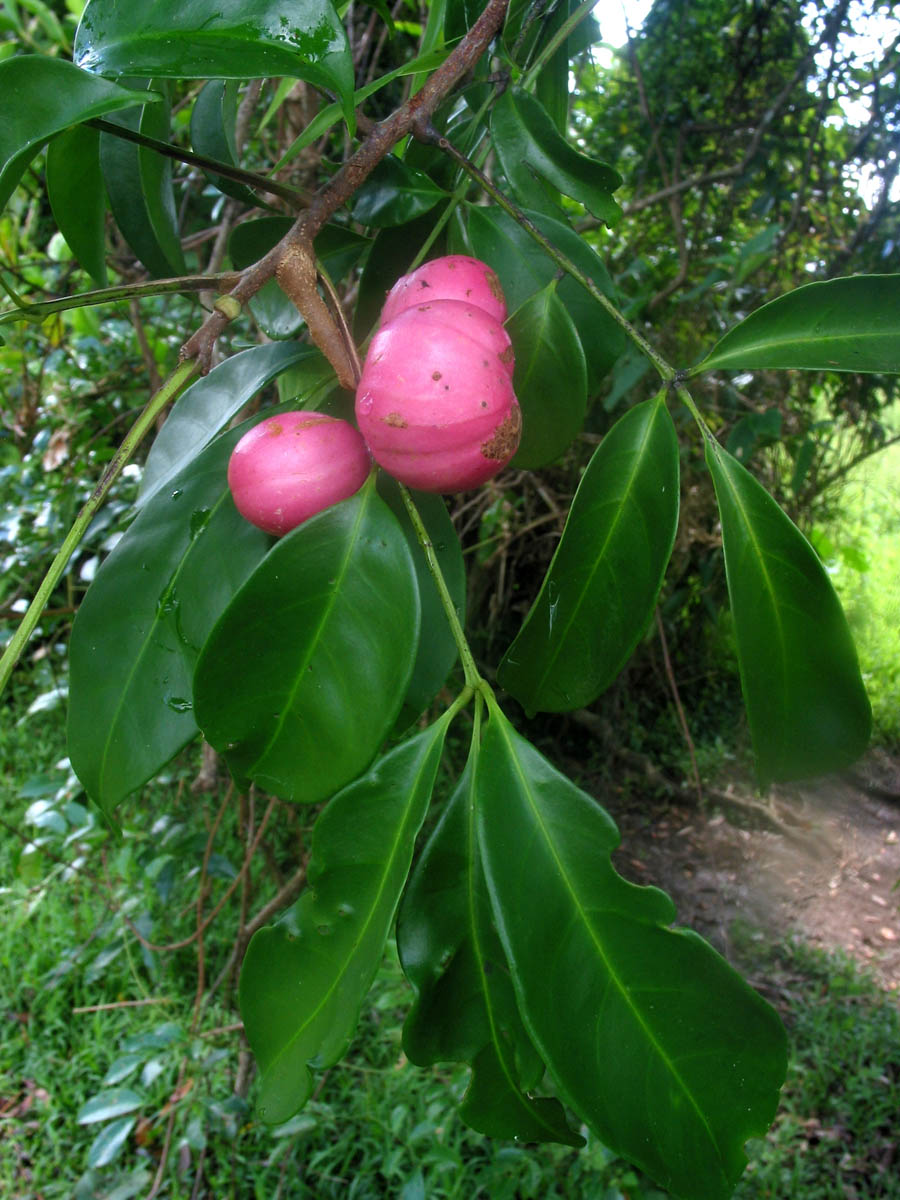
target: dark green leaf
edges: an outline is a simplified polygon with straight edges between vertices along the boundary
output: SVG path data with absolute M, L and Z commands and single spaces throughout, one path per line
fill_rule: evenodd
M 248 1040 L 258 1060 L 262 1076 L 258 1107 L 261 1119 L 273 1124 L 285 1121 L 308 1099 L 314 1081 L 309 1066 L 327 1068 L 339 1060 L 348 1048 L 364 998 L 379 963 L 411 861 L 415 839 L 427 809 L 439 763 L 448 721 L 444 718 L 378 760 L 369 772 L 334 797 L 316 823 L 308 872 L 309 887 L 294 907 L 274 926 L 261 929 L 252 939 L 243 963 L 240 981 L 240 1005 Z
M 352 58 L 343 26 L 329 0 L 212 0 L 132 0 L 127 6 L 116 0 L 89 0 L 75 36 L 74 60 L 82 67 L 99 75 L 213 79 L 285 76 L 301 78 L 340 97 L 348 124 L 354 129 Z
M 398 916 L 397 943 L 403 969 L 416 992 L 416 1001 L 404 1025 L 404 1049 L 409 1059 L 421 1067 L 447 1061 L 469 1062 L 474 1070 L 460 1113 L 473 1128 L 486 1135 L 530 1142 L 559 1141 L 569 1145 L 582 1145 L 582 1140 L 569 1129 L 561 1105 L 554 1099 L 533 1099 L 524 1093 L 540 1083 L 544 1068 L 521 1022 L 507 964 L 494 926 L 475 836 L 474 774 L 471 761 L 414 870 Z M 477 744 L 473 744 L 472 757 L 477 758 Z
M 435 584 L 395 481 L 382 472 L 378 481 L 379 492 L 396 516 L 409 544 L 416 572 L 421 605 L 421 633 L 416 658 L 400 718 L 401 724 L 409 724 L 428 706 L 444 683 L 459 654 Z M 466 577 L 460 542 L 443 500 L 437 495 L 415 492 L 412 496 L 424 524 L 461 623 L 465 623 Z
M 587 384 L 585 356 L 573 322 L 557 293 L 557 285 L 554 281 L 530 297 L 510 318 L 506 326 L 516 352 L 514 387 L 522 412 L 522 437 L 512 465 L 533 470 L 552 462 L 562 454 L 581 430 L 586 412 Z
M 404 225 L 431 210 L 447 194 L 422 171 L 415 170 L 393 155 L 388 155 L 375 169 L 356 193 L 353 203 L 353 218 L 361 224 L 376 227 L 387 227 Z
M 64 131 L 52 140 L 48 148 L 46 178 L 48 196 L 56 223 L 77 260 L 101 288 L 106 286 L 105 235 L 106 200 L 99 158 L 99 132 L 80 124 Z
M 4 119 L 0 126 L 0 210 L 4 207 L 27 165 L 38 151 L 54 134 L 85 121 L 134 104 L 136 100 L 159 99 L 141 95 L 99 78 L 63 60 L 26 55 L 20 55 L 0 62 L 0 95 L 3 101 Z
M 190 122 L 191 143 L 196 153 L 231 166 L 238 166 L 234 132 L 237 109 L 237 80 L 209 80 L 201 90 L 194 104 Z M 248 186 L 209 172 L 205 172 L 209 180 L 219 191 L 249 206 L 258 206 L 260 202 L 257 196 Z
M 557 266 L 533 239 L 504 211 L 496 207 L 473 206 L 468 209 L 468 233 L 472 248 L 466 251 L 488 262 L 499 275 L 510 312 L 514 312 L 533 294 L 551 282 L 557 275 Z M 558 295 L 568 311 L 579 334 L 587 363 L 589 396 L 596 391 L 600 381 L 625 348 L 625 335 L 617 324 L 595 300 L 571 277 L 566 276 L 558 284 Z M 527 215 L 541 231 L 585 273 L 605 295 L 615 299 L 615 289 L 604 264 L 592 247 L 564 223 L 530 210 Z
M 743 691 L 761 782 L 802 777 L 844 768 L 863 753 L 870 735 L 871 713 L 847 622 L 821 561 L 804 537 L 759 483 L 712 439 L 707 439 L 706 460 L 713 477 L 721 517 L 723 545 Z
M 628 659 L 651 618 L 674 541 L 679 509 L 679 459 L 677 437 L 662 394 L 637 406 L 619 420 L 595 452 L 579 486 L 560 541 L 537 598 L 521 630 L 500 664 L 499 681 L 532 714 L 537 711 L 565 711 L 585 706 L 610 685 Z
M 583 204 L 596 216 L 612 226 L 622 213 L 611 193 L 621 185 L 621 177 L 605 163 L 588 158 L 569 145 L 539 102 L 527 92 L 507 89 L 494 105 L 491 118 L 492 142 L 504 171 L 522 204 L 545 212 L 549 202 L 552 210 L 559 209 L 535 177 L 540 177 L 559 191 Z
M 159 219 L 160 196 L 145 196 L 142 178 L 142 156 L 149 156 L 152 152 L 107 132 L 102 132 L 100 140 L 100 162 L 111 209 L 117 225 L 129 246 L 151 274 L 157 277 L 167 277 L 177 273 L 182 264 L 179 246 L 177 263 L 170 261 L 156 234 L 150 212 L 150 203 L 154 204 Z M 139 131 L 143 109 L 131 109 L 115 118 L 114 122 L 134 131 Z
M 287 368 L 299 363 L 308 368 L 310 398 L 318 397 L 322 382 L 333 378 L 331 368 L 321 353 L 312 347 L 294 343 L 256 346 L 234 355 L 216 367 L 206 376 L 196 381 L 181 394 L 152 445 L 143 472 L 138 504 L 142 507 L 198 454 L 244 407 L 256 393 Z
M 96 1094 L 82 1105 L 77 1116 L 77 1123 L 84 1125 L 104 1121 L 132 1112 L 140 1107 L 144 1102 L 143 1097 L 129 1088 L 112 1088 Z
M 900 373 L 900 275 L 861 275 L 805 285 L 761 307 L 732 329 L 719 341 L 709 355 L 691 371 L 692 376 L 713 369 L 753 369 L 786 368 L 859 372 Z
M 150 778 L 197 733 L 191 703 L 191 677 L 197 654 L 212 626 L 236 590 L 263 555 L 269 539 L 239 516 L 228 493 L 225 475 L 230 450 L 245 430 L 234 430 L 211 446 L 145 506 L 103 565 L 78 610 L 70 641 L 69 753 L 73 767 L 92 799 L 108 814 L 122 798 Z
M 317 803 L 354 778 L 372 759 L 399 712 L 413 666 L 419 634 L 419 598 L 409 547 L 395 518 L 375 492 L 374 475 L 355 496 L 315 516 L 283 538 L 244 585 L 210 635 L 197 664 L 194 692 L 197 720 L 208 741 L 224 754 L 235 775 L 285 798 Z M 234 686 L 236 664 L 240 665 L 241 687 Z
M 161 249 L 174 274 L 183 274 L 186 270 L 182 248 L 172 181 L 172 159 L 143 146 L 137 147 L 141 190 L 152 230 Z M 168 141 L 170 133 L 170 106 L 166 103 L 145 105 L 140 113 L 139 132 L 147 137 L 163 142 Z
M 744 1141 L 765 1132 L 774 1115 L 786 1067 L 786 1038 L 777 1015 L 710 946 L 689 930 L 668 928 L 676 913 L 670 899 L 659 890 L 631 885 L 615 872 L 610 859 L 619 835 L 608 815 L 519 736 L 494 705 L 475 771 L 479 841 L 493 909 L 525 1024 L 564 1098 L 610 1149 L 628 1158 L 683 1200 L 727 1200 L 745 1164 Z
M 360 283 L 354 319 L 354 331 L 358 341 L 364 340 L 378 319 L 388 291 L 402 274 L 408 270 L 419 249 L 434 229 L 435 217 L 432 212 L 405 226 L 380 230 L 372 242 Z

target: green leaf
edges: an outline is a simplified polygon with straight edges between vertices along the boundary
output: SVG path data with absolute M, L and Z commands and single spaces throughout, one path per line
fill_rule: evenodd
M 190 127 L 191 143 L 196 153 L 231 166 L 238 166 L 234 134 L 237 111 L 237 81 L 215 79 L 206 83 L 199 93 L 192 109 Z M 219 191 L 251 207 L 260 206 L 260 200 L 248 186 L 205 170 L 206 177 Z
M 21 55 L 0 62 L 0 96 L 3 100 L 4 118 L 0 126 L 0 210 L 4 207 L 31 159 L 54 134 L 85 121 L 133 105 L 135 101 L 156 100 L 156 96 L 145 96 L 99 78 L 63 60 L 26 55 Z
M 47 193 L 56 223 L 77 260 L 101 289 L 106 286 L 107 278 L 105 255 L 105 224 L 106 200 L 99 158 L 99 132 L 84 125 L 78 125 L 63 131 L 50 142 L 47 155 L 46 176 Z
M 543 211 L 558 211 L 559 206 L 552 200 L 536 175 L 564 194 L 582 203 L 594 215 L 612 226 L 621 216 L 621 210 L 611 194 L 623 182 L 617 172 L 603 162 L 589 158 L 574 149 L 559 132 L 547 112 L 535 98 L 526 92 L 508 88 L 494 104 L 491 117 L 492 142 L 504 171 L 521 203 Z
M 410 724 L 430 703 L 443 685 L 458 656 L 458 651 L 435 584 L 395 480 L 381 472 L 378 481 L 379 493 L 396 516 L 409 544 L 417 578 L 421 607 L 421 636 L 400 719 L 401 726 Z M 439 495 L 411 492 L 412 497 L 424 524 L 461 623 L 465 625 L 466 591 L 466 575 L 460 542 L 444 501 Z
M 93 1096 L 80 1107 L 76 1120 L 79 1124 L 85 1125 L 112 1119 L 134 1111 L 143 1105 L 145 1099 L 130 1088 L 112 1088 L 101 1092 Z
M 222 79 L 287 76 L 300 78 L 339 96 L 348 125 L 354 130 L 352 57 L 343 25 L 329 0 L 190 0 L 134 0 L 125 6 L 117 0 L 89 0 L 76 33 L 73 57 L 80 67 L 100 75 Z
M 470 763 L 414 869 L 398 916 L 397 946 L 403 968 L 417 995 L 404 1026 L 403 1046 L 409 1060 L 422 1067 L 448 1061 L 470 1062 L 473 1074 L 460 1111 L 464 1120 L 482 1134 L 531 1142 L 557 1141 L 577 1147 L 583 1140 L 569 1129 L 560 1102 L 525 1094 L 539 1083 L 545 1069 L 521 1022 L 503 950 L 495 930 L 475 836 L 474 763 L 479 749 L 474 741 Z
M 507 329 L 516 352 L 514 387 L 522 412 L 522 438 L 512 464 L 516 467 L 534 469 L 552 462 L 564 452 L 581 430 L 586 412 L 587 384 L 585 355 L 573 322 L 557 293 L 556 280 L 527 299 L 508 321 Z
M 690 371 L 691 376 L 713 369 L 754 369 L 787 368 L 857 372 L 900 373 L 900 275 L 889 275 L 861 275 L 805 285 L 761 307 L 727 333 L 704 360 Z
M 394 155 L 388 155 L 378 165 L 355 195 L 352 210 L 354 219 L 364 225 L 376 227 L 387 227 L 404 225 L 429 211 L 447 194 L 422 171 L 414 170 Z
M 315 824 L 308 875 L 309 887 L 297 903 L 276 925 L 259 930 L 250 942 L 240 976 L 240 1007 L 247 1037 L 258 1061 L 262 1077 L 258 1105 L 259 1116 L 272 1125 L 287 1120 L 308 1099 L 314 1081 L 309 1066 L 327 1068 L 339 1060 L 347 1050 L 357 1022 L 359 1011 L 377 968 L 410 865 L 415 839 L 428 807 L 448 723 L 447 716 L 379 759 L 369 772 L 334 797 Z
M 145 193 L 143 178 L 144 165 L 152 152 L 107 132 L 102 132 L 100 140 L 100 161 L 105 185 L 114 219 L 129 246 L 151 274 L 157 277 L 167 277 L 178 273 L 183 267 L 183 258 L 174 228 L 166 228 L 166 219 L 172 217 L 173 205 L 162 200 L 163 175 L 156 175 L 157 190 L 152 194 Z M 116 116 L 115 122 L 133 131 L 141 131 L 143 109 L 134 108 Z M 156 231 L 156 225 L 164 232 L 166 247 L 162 245 Z M 169 258 L 170 250 L 175 256 L 175 261 Z M 149 174 L 153 174 L 153 168 L 148 168 Z
M 237 429 L 217 441 L 149 501 L 99 570 L 78 611 L 70 639 L 69 753 L 73 768 L 90 796 L 108 815 L 125 795 L 143 784 L 197 734 L 191 702 L 191 677 L 197 655 L 216 619 L 268 547 L 268 538 L 238 515 L 227 489 L 225 474 L 229 453 L 245 429 Z
M 141 191 L 153 233 L 174 274 L 182 274 L 186 271 L 172 182 L 172 159 L 140 145 L 137 149 Z M 171 123 L 169 103 L 143 106 L 139 123 L 140 134 L 165 143 L 169 140 Z
M 477 831 L 495 919 L 512 973 L 522 1017 L 562 1096 L 611 1150 L 628 1158 L 682 1200 L 727 1200 L 745 1164 L 744 1141 L 765 1132 L 774 1115 L 786 1067 L 786 1038 L 778 1016 L 709 945 L 691 931 L 669 928 L 675 908 L 663 892 L 626 883 L 614 870 L 609 856 L 618 844 L 618 831 L 601 806 L 553 768 L 493 706 L 476 768 Z
M 132 1117 L 122 1117 L 113 1121 L 98 1133 L 88 1151 L 87 1164 L 89 1168 L 96 1169 L 109 1165 L 119 1157 L 125 1145 L 127 1138 L 136 1122 L 136 1118 Z
M 150 449 L 142 476 L 138 506 L 142 507 L 190 463 L 260 390 L 289 367 L 300 363 L 308 367 L 310 400 L 319 396 L 320 384 L 333 379 L 331 368 L 319 351 L 309 346 L 293 343 L 256 346 L 235 354 L 189 386 L 177 400 Z
M 803 777 L 845 768 L 863 753 L 870 737 L 871 713 L 847 621 L 823 566 L 814 550 L 769 494 L 733 457 L 708 437 L 705 458 L 713 478 L 721 518 L 723 547 L 744 698 L 761 782 Z
M 315 516 L 280 540 L 240 591 L 210 635 L 196 667 L 194 692 L 197 720 L 208 741 L 224 754 L 233 773 L 287 799 L 318 802 L 353 779 L 372 759 L 392 725 L 402 704 L 415 657 L 419 630 L 419 597 L 409 548 L 397 521 L 375 492 L 373 475 L 356 495 Z M 234 687 L 235 669 L 239 662 L 241 687 Z
M 467 251 L 490 263 L 499 276 L 510 312 L 515 312 L 532 295 L 549 284 L 558 274 L 557 266 L 541 248 L 511 217 L 498 207 L 473 206 L 468 209 L 468 231 L 471 247 Z M 588 393 L 594 394 L 604 376 L 625 348 L 625 335 L 618 325 L 596 301 L 571 277 L 567 276 L 558 283 L 558 294 L 574 323 L 583 347 L 588 371 Z M 549 240 L 574 261 L 605 295 L 615 300 L 615 289 L 604 264 L 594 249 L 568 226 L 541 213 L 526 211 L 528 217 Z
M 500 663 L 499 682 L 532 714 L 537 711 L 565 711 L 585 706 L 610 685 L 629 658 L 651 618 L 674 541 L 679 511 L 679 452 L 675 430 L 663 394 L 628 411 L 607 434 L 592 457 L 573 500 L 564 531 L 538 595 L 524 625 Z

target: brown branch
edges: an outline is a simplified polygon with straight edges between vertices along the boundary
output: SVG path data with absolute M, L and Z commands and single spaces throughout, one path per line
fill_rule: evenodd
M 277 272 L 282 261 L 288 258 L 314 260 L 313 241 L 326 222 L 355 192 L 396 143 L 406 136 L 426 129 L 437 106 L 481 57 L 502 24 L 510 0 L 489 0 L 484 11 L 461 41 L 423 85 L 422 89 L 371 131 L 356 151 L 321 190 L 314 195 L 291 229 L 273 249 L 245 271 L 226 299 L 232 303 L 218 302 L 216 309 L 181 349 L 181 359 L 197 358 L 202 375 L 208 372 L 214 343 L 230 321 L 236 317 L 245 303 Z

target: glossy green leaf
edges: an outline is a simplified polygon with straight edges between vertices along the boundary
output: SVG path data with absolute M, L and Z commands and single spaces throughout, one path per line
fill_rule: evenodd
M 206 376 L 195 381 L 179 397 L 151 447 L 143 470 L 138 506 L 142 507 L 190 463 L 263 387 L 289 367 L 300 363 L 308 368 L 310 397 L 319 396 L 322 383 L 333 378 L 331 369 L 321 352 L 310 346 L 294 344 L 268 344 L 250 348 L 234 355 L 217 366 Z
M 27 55 L 19 55 L 0 63 L 0 96 L 3 102 L 4 118 L 0 126 L 0 210 L 4 207 L 31 159 L 53 135 L 82 122 L 132 105 L 138 100 L 159 98 L 144 96 L 97 77 L 63 60 Z
M 288 76 L 301 78 L 339 97 L 350 129 L 355 127 L 353 108 L 353 64 L 345 30 L 329 0 L 188 0 L 132 0 L 127 5 L 115 0 L 88 0 L 77 31 L 73 57 L 80 67 L 100 75 L 219 79 Z
M 364 225 L 376 227 L 387 227 L 404 225 L 431 210 L 447 194 L 423 172 L 413 169 L 394 155 L 388 155 L 378 165 L 355 195 L 352 210 L 354 219 Z
M 89 1149 L 87 1157 L 88 1168 L 95 1169 L 107 1166 L 119 1158 L 129 1135 L 136 1122 L 136 1116 L 118 1118 L 103 1128 L 97 1135 Z
M 840 602 L 816 553 L 778 505 L 747 470 L 710 438 L 706 446 L 706 461 L 713 478 L 721 518 L 723 546 L 744 699 L 762 784 L 812 775 L 845 768 L 863 753 L 870 735 L 871 714 L 852 639 Z
M 145 147 L 137 147 L 141 190 L 153 233 L 174 274 L 182 274 L 186 271 L 173 187 L 173 165 L 171 159 Z M 171 124 L 169 103 L 144 105 L 140 115 L 139 132 L 146 137 L 164 142 L 169 141 Z
M 144 1102 L 143 1096 L 128 1088 L 113 1088 L 102 1091 L 93 1096 L 81 1106 L 76 1117 L 78 1124 L 85 1125 L 108 1120 L 130 1113 L 141 1107 Z
M 675 914 L 671 900 L 659 890 L 628 884 L 614 869 L 609 857 L 619 841 L 616 827 L 601 807 L 544 759 L 493 706 L 476 768 L 477 831 L 495 919 L 512 973 L 522 1017 L 561 1094 L 608 1148 L 626 1157 L 682 1200 L 727 1200 L 746 1163 L 745 1140 L 764 1134 L 774 1115 L 787 1061 L 785 1034 L 776 1012 L 707 944 L 690 930 L 669 928 Z
M 271 216 L 243 222 L 236 227 L 229 240 L 229 253 L 235 268 L 242 269 L 249 266 L 267 253 L 295 224 L 291 218 Z M 294 338 L 303 324 L 303 319 L 294 305 L 274 280 L 269 280 L 250 302 L 251 312 L 265 334 L 274 339 Z M 338 282 L 354 266 L 368 245 L 366 239 L 340 226 L 327 225 L 316 238 L 316 254 L 334 282 Z
M 581 430 L 586 412 L 587 380 L 585 356 L 574 324 L 558 294 L 555 280 L 527 299 L 509 320 L 507 329 L 515 349 L 514 389 L 522 411 L 522 437 L 512 465 L 533 470 L 552 462 L 564 452 Z
M 373 477 L 352 497 L 312 518 L 280 540 L 236 596 L 212 632 L 197 663 L 194 685 L 195 715 L 208 741 L 225 756 L 233 774 L 285 798 L 310 803 L 322 800 L 354 778 L 371 761 L 398 714 L 412 670 L 419 634 L 419 597 L 408 544 L 393 514 L 376 494 Z M 234 670 L 239 661 L 241 686 L 234 687 Z
M 194 663 L 210 629 L 236 590 L 266 551 L 269 539 L 238 515 L 227 489 L 225 474 L 230 451 L 244 430 L 236 430 L 218 440 L 150 500 L 100 568 L 79 609 L 70 639 L 69 757 L 88 794 L 108 815 L 122 798 L 150 778 L 198 733 L 192 710 L 191 682 Z
M 468 209 L 467 229 L 471 245 L 468 251 L 490 263 L 500 278 L 509 310 L 514 313 L 535 292 L 547 286 L 558 274 L 556 265 L 533 239 L 504 211 L 496 207 L 473 206 Z M 617 324 L 595 300 L 571 277 L 566 276 L 558 283 L 558 295 L 572 318 L 582 344 L 587 365 L 589 396 L 595 393 L 602 379 L 625 348 L 625 335 Z M 615 289 L 604 264 L 594 249 L 568 226 L 544 214 L 528 211 L 527 215 L 541 231 L 585 273 L 605 295 L 615 300 Z
M 145 194 L 142 178 L 142 157 L 152 153 L 110 133 L 102 132 L 100 140 L 100 163 L 111 210 L 120 231 L 131 249 L 151 274 L 157 277 L 167 277 L 177 274 L 184 264 L 178 247 L 176 262 L 169 259 L 167 251 L 177 239 L 171 227 L 164 247 L 158 238 L 151 215 L 152 204 L 159 225 L 164 229 L 164 220 L 160 210 L 161 197 L 159 192 L 153 195 Z M 143 109 L 133 108 L 116 116 L 114 122 L 134 131 L 140 131 Z M 161 211 L 171 214 L 172 208 L 166 204 Z
M 361 1006 L 383 954 L 384 946 L 410 865 L 416 836 L 427 811 L 448 722 L 443 719 L 380 758 L 368 773 L 335 796 L 316 822 L 306 890 L 297 903 L 276 925 L 258 930 L 248 947 L 240 977 L 240 1006 L 247 1037 L 260 1065 L 261 1077 L 258 1111 L 261 1119 L 273 1124 L 285 1121 L 308 1099 L 314 1082 L 310 1067 L 327 1068 L 339 1060 L 349 1047 Z
M 237 111 L 237 80 L 211 80 L 203 86 L 193 106 L 190 125 L 191 143 L 196 153 L 231 166 L 238 166 L 234 134 Z M 221 192 L 249 206 L 260 206 L 260 201 L 252 189 L 238 182 L 210 172 L 205 172 L 208 179 Z
M 105 233 L 106 198 L 99 158 L 99 132 L 84 125 L 78 125 L 64 131 L 51 140 L 48 150 L 46 169 L 46 181 L 48 197 L 58 227 L 77 260 L 101 288 L 106 286 Z
M 574 149 L 559 132 L 548 114 L 537 100 L 526 92 L 508 88 L 495 103 L 491 117 L 492 144 L 508 179 L 521 203 L 541 211 L 558 210 L 559 206 L 551 199 L 539 180 L 544 180 L 559 191 L 583 204 L 594 215 L 611 225 L 621 217 L 621 210 L 611 194 L 623 182 L 617 172 L 601 161 L 592 159 Z
M 561 538 L 534 605 L 499 667 L 499 681 L 532 714 L 537 711 L 565 711 L 585 706 L 610 685 L 625 664 L 650 621 L 674 541 L 679 511 L 679 453 L 676 433 L 662 394 L 635 407 L 616 423 L 595 452 L 579 485 Z
M 354 332 L 358 342 L 363 341 L 377 321 L 389 290 L 401 275 L 408 270 L 416 254 L 434 229 L 435 213 L 428 213 L 414 222 L 399 228 L 386 228 L 379 231 L 372 242 L 360 282 L 354 318 Z
M 900 373 L 900 275 L 861 275 L 805 285 L 759 308 L 731 330 L 719 341 L 709 355 L 691 371 L 692 376 L 713 369 L 756 369 L 789 368 L 855 372 Z
M 474 772 L 471 761 L 416 865 L 398 915 L 397 946 L 403 968 L 417 995 L 403 1028 L 403 1046 L 409 1060 L 422 1067 L 448 1061 L 469 1062 L 473 1073 L 460 1112 L 466 1122 L 483 1134 L 529 1142 L 556 1141 L 575 1146 L 583 1143 L 569 1128 L 559 1101 L 525 1094 L 540 1083 L 545 1067 L 522 1026 L 504 953 L 495 930 L 475 836 Z M 477 759 L 478 747 L 473 744 L 472 757 Z
M 395 480 L 381 472 L 378 482 L 379 492 L 396 516 L 409 544 L 416 572 L 421 606 L 421 634 L 414 665 L 400 717 L 401 725 L 410 723 L 421 714 L 443 685 L 459 655 L 437 589 Z M 424 524 L 461 623 L 465 623 L 466 593 L 466 575 L 460 542 L 444 501 L 437 495 L 413 492 L 412 496 Z

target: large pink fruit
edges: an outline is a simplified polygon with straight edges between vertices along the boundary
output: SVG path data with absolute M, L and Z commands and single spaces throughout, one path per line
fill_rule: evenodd
M 228 468 L 228 483 L 237 508 L 247 520 L 269 533 L 284 534 L 315 514 L 352 495 L 361 487 L 370 470 L 371 462 L 362 435 L 347 422 L 316 412 L 293 411 L 274 415 L 261 422 L 242 437 L 232 453 Z
M 410 487 L 431 492 L 457 492 L 481 485 L 509 462 L 518 445 L 522 419 L 512 386 L 512 353 L 508 337 L 501 325 L 481 308 L 447 299 L 406 309 L 382 327 L 372 340 L 357 391 L 356 414 L 359 427 L 376 461 L 390 474 Z
M 482 309 L 501 324 L 506 319 L 507 309 L 499 281 L 494 271 L 481 260 L 461 255 L 451 255 L 427 262 L 411 273 L 400 278 L 388 294 L 380 319 L 382 327 L 394 319 L 400 312 L 419 304 L 439 300 L 455 300 L 468 303 Z

